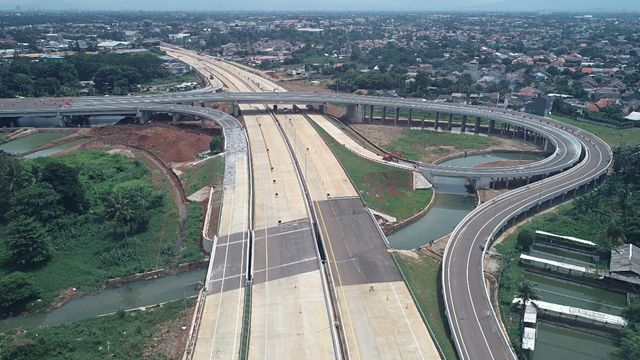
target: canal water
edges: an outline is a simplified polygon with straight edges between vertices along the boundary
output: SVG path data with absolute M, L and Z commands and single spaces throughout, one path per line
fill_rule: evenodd
M 476 205 L 476 198 L 474 194 L 469 194 L 464 186 L 464 181 L 460 179 L 444 178 L 439 178 L 434 203 L 428 213 L 415 222 L 398 230 L 387 237 L 392 248 L 408 250 L 417 248 L 423 245 L 434 241 L 452 232 L 455 227 Z M 539 160 L 545 157 L 539 154 L 515 152 L 502 152 L 480 155 L 475 155 L 447 160 L 439 164 L 460 167 L 470 167 L 495 161 L 510 160 Z
M 117 288 L 111 288 L 98 293 L 74 299 L 61 307 L 51 312 L 38 314 L 31 316 L 20 316 L 0 321 L 0 332 L 20 327 L 33 327 L 41 325 L 58 325 L 78 320 L 90 318 L 119 311 L 153 305 L 185 298 L 197 295 L 196 284 L 206 279 L 206 269 L 199 269 L 178 274 L 161 277 L 154 279 L 131 282 Z
M 42 132 L 29 135 L 20 138 L 0 145 L 0 150 L 2 150 L 9 153 L 18 155 L 41 147 L 49 143 L 63 138 L 71 134 L 73 131 L 58 131 L 54 132 Z
M 80 139 L 63 144 L 51 147 L 29 154 L 24 156 L 24 158 L 33 159 L 33 158 L 46 157 L 51 156 L 70 148 L 74 146 L 82 144 L 88 141 L 88 139 Z
M 538 333 L 535 350 L 533 356 L 534 360 L 553 360 L 557 359 L 568 360 L 593 360 L 620 359 L 616 356 L 617 346 L 616 341 L 605 337 L 594 335 L 577 330 L 560 326 L 545 322 L 539 322 L 538 327 Z

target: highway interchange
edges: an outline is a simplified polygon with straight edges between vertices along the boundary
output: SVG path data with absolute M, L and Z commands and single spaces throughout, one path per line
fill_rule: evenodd
M 511 359 L 516 357 L 491 304 L 483 276 L 483 254 L 499 233 L 517 216 L 577 189 L 592 185 L 605 175 L 612 160 L 611 151 L 607 144 L 590 133 L 544 118 L 494 109 L 437 103 L 415 99 L 382 98 L 344 94 L 294 93 L 273 90 L 276 85 L 246 70 L 224 63 L 215 68 L 210 65 L 195 68 L 208 78 L 208 71 L 223 83 L 238 83 L 239 75 L 232 79 L 233 73 L 245 74 L 244 89 L 239 85 L 235 92 L 218 92 L 221 84 L 214 80 L 207 88 L 191 93 L 119 97 L 98 97 L 69 99 L 64 107 L 43 100 L 25 99 L 0 100 L 0 118 L 27 115 L 58 116 L 124 113 L 129 114 L 144 111 L 192 114 L 218 122 L 225 132 L 227 150 L 225 166 L 225 194 L 222 213 L 229 218 L 228 230 L 220 233 L 227 243 L 239 247 L 237 252 L 223 242 L 224 259 L 220 260 L 220 252 L 212 252 L 212 263 L 223 267 L 211 269 L 206 284 L 231 277 L 224 271 L 234 271 L 230 308 L 215 307 L 215 312 L 234 315 L 206 328 L 200 336 L 209 340 L 208 355 L 195 358 L 235 358 L 239 345 L 239 310 L 244 306 L 241 279 L 252 270 L 244 268 L 249 239 L 248 224 L 252 223 L 252 197 L 256 196 L 248 178 L 252 172 L 260 171 L 250 159 L 249 147 L 253 151 L 253 140 L 250 134 L 248 146 L 245 129 L 233 117 L 208 108 L 183 105 L 220 102 L 236 104 L 244 113 L 259 108 L 269 114 L 264 119 L 281 137 L 274 136 L 288 155 L 283 159 L 292 168 L 297 161 L 299 167 L 288 176 L 293 176 L 291 184 L 298 183 L 300 194 L 317 193 L 307 203 L 297 195 L 303 210 L 300 214 L 290 216 L 292 222 L 312 224 L 312 215 L 323 217 L 319 222 L 325 225 L 319 230 L 328 248 L 347 246 L 338 253 L 349 254 L 349 245 L 374 250 L 361 259 L 329 255 L 329 285 L 320 278 L 314 300 L 326 308 L 324 319 L 310 320 L 312 324 L 330 323 L 339 317 L 344 322 L 352 301 L 365 301 L 366 306 L 373 306 L 344 282 L 335 280 L 339 276 L 346 276 L 367 287 L 374 283 L 391 284 L 394 292 L 402 281 L 394 264 L 386 262 L 391 258 L 381 246 L 364 243 L 362 233 L 373 231 L 364 214 L 355 216 L 356 203 L 345 204 L 344 201 L 361 201 L 357 196 L 327 201 L 322 181 L 318 190 L 305 189 L 309 182 L 299 165 L 307 158 L 303 151 L 294 149 L 303 136 L 297 136 L 302 119 L 294 119 L 296 124 L 285 125 L 292 117 L 275 115 L 267 109 L 273 104 L 354 105 L 398 108 L 479 117 L 521 127 L 540 135 L 553 145 L 553 153 L 545 159 L 525 166 L 485 169 L 470 169 L 418 164 L 416 169 L 432 176 L 445 176 L 489 178 L 544 178 L 525 186 L 506 193 L 477 207 L 455 228 L 445 252 L 442 275 L 443 294 L 449 323 L 459 357 L 463 359 Z M 372 333 L 355 334 L 362 322 L 344 323 L 348 331 L 335 330 L 326 333 L 332 346 L 330 351 L 320 358 L 428 358 L 420 344 L 417 352 L 385 352 L 384 346 L 363 338 L 377 335 Z M 258 331 L 264 338 L 264 351 L 252 354 L 251 358 L 282 358 L 282 354 L 300 358 L 314 358 L 316 353 L 304 353 L 305 349 L 289 348 L 286 333 L 273 344 L 277 349 L 268 356 L 268 334 Z M 357 265 L 352 277 L 345 261 L 351 259 L 377 263 L 373 268 Z M 424 327 L 408 326 L 413 337 L 429 337 Z M 324 264 L 318 262 L 319 255 L 317 247 L 311 254 L 317 266 L 315 272 L 319 275 Z M 368 344 L 376 351 L 363 354 L 357 343 Z M 221 333 L 224 349 L 213 350 L 215 340 Z M 346 209 L 359 220 L 346 222 Z M 270 300 L 265 294 L 267 314 L 275 308 L 268 308 L 268 301 L 279 301 L 277 297 Z M 334 313 L 330 304 L 332 297 L 338 299 Z M 334 229 L 342 229 L 341 237 L 330 232 Z M 332 286 L 338 291 L 332 295 L 328 293 Z M 306 242 L 313 246 L 312 233 Z M 235 328 L 226 322 L 234 318 Z M 219 298 L 209 304 L 222 304 Z M 269 234 L 269 227 L 263 227 L 263 232 Z M 268 320 L 258 322 L 267 327 Z M 405 346 L 396 341 L 394 346 Z M 216 277 L 221 268 L 222 277 Z M 422 341 L 416 338 L 414 346 Z M 372 262 L 377 255 L 383 257 Z M 340 343 L 348 345 L 342 350 Z M 265 328 L 266 332 L 278 330 Z M 252 341 L 259 341 L 253 334 Z

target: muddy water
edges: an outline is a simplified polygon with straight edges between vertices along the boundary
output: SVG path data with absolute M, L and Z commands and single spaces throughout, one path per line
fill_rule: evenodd
M 71 131 L 61 131 L 57 132 L 42 132 L 26 136 L 0 145 L 0 150 L 4 150 L 6 152 L 14 154 L 19 154 L 34 150 L 54 141 L 65 137 L 71 134 Z
M 58 325 L 82 319 L 90 318 L 123 310 L 137 308 L 177 300 L 196 295 L 196 283 L 205 280 L 206 269 L 199 269 L 175 275 L 171 275 L 150 280 L 137 281 L 129 283 L 118 288 L 108 289 L 96 294 L 85 296 L 72 300 L 63 306 L 51 312 L 28 316 L 16 317 L 0 321 L 0 332 L 20 327 L 32 327 L 42 325 Z
M 389 235 L 388 239 L 391 247 L 399 249 L 414 249 L 438 239 L 450 233 L 465 216 L 474 209 L 476 202 L 475 196 L 467 193 L 463 179 L 439 178 L 438 186 L 435 190 L 437 194 L 433 205 L 429 212 L 415 222 Z M 538 154 L 514 152 L 504 152 L 481 155 L 475 155 L 453 159 L 440 163 L 444 165 L 462 167 L 473 167 L 477 165 L 500 160 L 538 160 L 544 157 Z
M 51 156 L 70 148 L 74 146 L 82 144 L 89 140 L 86 139 L 81 139 L 73 141 L 67 143 L 51 147 L 29 154 L 24 156 L 24 158 L 33 159 L 31 158 L 46 157 Z

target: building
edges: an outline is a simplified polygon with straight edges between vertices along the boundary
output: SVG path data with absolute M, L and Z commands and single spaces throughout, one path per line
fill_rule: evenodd
M 108 51 L 127 49 L 131 47 L 131 43 L 130 42 L 120 41 L 105 41 L 98 44 L 97 47 L 99 50 Z
M 620 275 L 628 277 L 640 278 L 640 248 L 639 248 L 632 244 L 626 244 L 611 251 L 610 272 Z

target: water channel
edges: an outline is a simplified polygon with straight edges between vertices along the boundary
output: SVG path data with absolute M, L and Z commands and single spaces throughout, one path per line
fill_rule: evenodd
M 53 141 L 61 139 L 71 134 L 71 131 L 57 131 L 53 132 L 41 132 L 25 136 L 15 140 L 10 141 L 0 145 L 0 150 L 13 154 L 21 154 L 41 147 Z
M 391 247 L 404 250 L 413 249 L 434 241 L 450 233 L 455 227 L 476 205 L 475 195 L 469 194 L 460 179 L 442 179 L 437 188 L 433 206 L 425 216 L 413 223 L 389 235 L 388 239 Z M 544 157 L 539 154 L 515 152 L 501 152 L 482 155 L 474 155 L 451 159 L 439 164 L 460 167 L 470 167 L 495 161 L 512 160 L 539 160 Z
M 131 282 L 120 287 L 107 289 L 96 294 L 88 295 L 74 299 L 56 310 L 46 313 L 41 313 L 31 316 L 19 316 L 0 321 L 0 332 L 20 327 L 32 327 L 42 325 L 58 325 L 78 320 L 90 318 L 123 310 L 143 307 L 176 300 L 196 295 L 196 284 L 205 279 L 207 269 L 200 269 L 148 280 Z
M 616 341 L 605 337 L 594 335 L 577 330 L 541 321 L 538 325 L 538 336 L 536 342 L 536 347 L 533 356 L 534 360 L 551 360 L 555 359 L 574 360 L 587 360 L 620 359 L 615 354 L 618 349 Z

